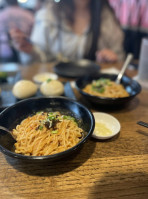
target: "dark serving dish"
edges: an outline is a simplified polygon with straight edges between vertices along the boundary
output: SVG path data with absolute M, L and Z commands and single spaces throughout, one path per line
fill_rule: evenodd
M 10 73 L 10 74 L 8 73 L 6 80 L 2 82 L 1 80 L 0 83 L 1 93 L 0 98 L 0 111 L 1 111 L 5 108 L 10 106 L 16 103 L 17 101 L 17 100 L 12 93 L 12 89 L 15 83 L 21 79 L 21 75 L 18 71 L 18 73 L 14 74 L 16 73 Z
M 90 74 L 95 74 L 99 72 L 100 68 L 97 64 L 91 61 L 87 60 L 83 59 L 85 60 L 74 61 L 64 62 L 60 62 L 56 65 L 54 67 L 54 72 L 59 75 L 64 77 L 71 78 L 77 78 Z
M 138 94 L 141 92 L 141 88 L 140 84 L 136 81 L 132 79 L 125 75 L 122 78 L 121 83 L 129 94 L 129 96 L 128 97 L 116 98 L 100 97 L 91 95 L 87 93 L 82 90 L 86 85 L 90 83 L 94 80 L 96 80 L 100 78 L 107 78 L 111 80 L 115 81 L 117 77 L 117 75 L 113 74 L 103 74 L 99 73 L 101 74 L 93 76 L 88 76 L 80 78 L 76 80 L 76 87 L 77 89 L 84 98 L 90 102 L 95 104 L 108 105 L 121 105 L 125 104 L 131 100 Z
M 13 158 L 34 162 L 52 161 L 57 160 L 69 155 L 70 154 L 75 151 L 82 146 L 83 143 L 90 137 L 93 132 L 95 123 L 94 118 L 92 114 L 86 107 L 72 99 L 64 97 L 50 97 L 44 98 L 46 97 L 42 97 L 40 98 L 32 98 L 25 100 L 23 100 L 10 107 L 6 109 L 0 113 L 0 125 L 5 127 L 11 130 L 24 119 L 30 115 L 36 112 L 41 111 L 59 111 L 63 114 L 66 114 L 74 117 L 78 120 L 80 121 L 80 126 L 84 131 L 85 132 L 84 136 L 80 142 L 78 144 L 71 148 L 63 152 L 58 153 L 53 155 L 43 156 L 27 156 L 15 153 L 14 150 L 14 142 L 8 139 L 8 138 L 7 134 L 0 130 L 0 148 L 3 153 Z
M 13 105 L 18 102 L 22 100 L 21 99 L 17 99 L 13 94 L 12 91 L 14 84 L 9 84 L 8 82 L 6 83 L 0 83 L 0 87 L 2 91 L 1 90 L 0 101 L 0 112 L 6 108 Z M 70 90 L 70 84 L 71 83 L 68 82 L 64 83 L 64 94 L 61 96 L 63 96 L 75 99 L 77 98 L 75 97 L 73 92 L 71 88 Z M 38 90 L 34 97 L 43 97 L 43 96 L 39 90 Z M 17 78 L 16 83 L 18 80 Z

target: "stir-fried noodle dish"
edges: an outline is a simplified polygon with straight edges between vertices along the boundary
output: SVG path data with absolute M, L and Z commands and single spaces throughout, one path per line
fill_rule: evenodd
M 16 129 L 12 129 L 12 133 L 15 137 L 16 135 L 15 152 L 17 153 L 30 156 L 42 156 L 54 154 L 64 151 L 74 146 L 78 143 L 79 143 L 82 138 L 83 134 L 83 129 L 80 128 L 77 123 L 75 118 L 70 116 L 60 114 L 59 112 L 39 112 L 31 116 L 30 116 L 23 120 L 20 124 L 16 126 Z
M 102 97 L 116 98 L 127 97 L 129 96 L 129 94 L 125 89 L 122 84 L 117 84 L 113 81 L 112 81 L 109 79 L 103 78 L 101 78 L 97 80 L 94 80 L 83 89 L 83 91 L 91 95 Z

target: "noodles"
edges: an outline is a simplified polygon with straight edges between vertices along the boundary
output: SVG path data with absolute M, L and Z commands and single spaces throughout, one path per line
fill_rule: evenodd
M 12 133 L 16 136 L 15 151 L 17 153 L 18 153 L 30 156 L 41 156 L 55 154 L 66 150 L 76 145 L 81 139 L 83 130 L 79 128 L 73 117 L 69 116 L 61 115 L 60 113 L 56 112 L 52 113 L 40 112 L 23 120 L 20 124 L 16 126 L 16 129 L 13 129 Z
M 92 95 L 101 97 L 118 98 L 125 97 L 129 96 L 128 92 L 124 89 L 123 85 L 119 84 L 117 84 L 114 82 L 108 79 L 105 79 L 101 78 L 101 79 L 94 81 L 90 84 L 86 85 L 86 87 L 82 90 L 85 92 Z

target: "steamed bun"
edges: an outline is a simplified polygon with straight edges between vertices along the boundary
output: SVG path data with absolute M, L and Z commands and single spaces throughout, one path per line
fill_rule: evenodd
M 59 96 L 63 94 L 64 92 L 64 87 L 63 85 L 60 81 L 56 80 L 49 80 L 51 81 L 46 81 L 42 83 L 40 87 L 40 91 L 43 95 L 48 96 Z
M 17 98 L 20 99 L 24 99 L 32 96 L 35 95 L 36 91 L 37 93 L 37 88 L 38 90 L 36 83 L 35 85 L 32 81 L 26 80 L 21 80 L 17 82 L 14 86 L 12 90 L 13 95 Z

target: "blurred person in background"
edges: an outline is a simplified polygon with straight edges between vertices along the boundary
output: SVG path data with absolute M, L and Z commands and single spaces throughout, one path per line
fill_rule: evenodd
M 19 57 L 17 52 L 15 48 L 14 48 L 12 44 L 10 35 L 9 33 L 11 29 L 18 29 L 22 31 L 29 37 L 31 32 L 34 21 L 34 18 L 32 14 L 28 11 L 24 9 L 19 7 L 17 0 L 5 0 L 5 7 L 0 13 L 0 61 L 3 62 L 17 62 L 19 61 Z
M 122 28 L 125 34 L 124 48 L 125 48 L 126 53 L 130 53 L 129 52 L 133 54 L 135 59 L 137 59 L 139 58 L 141 42 L 143 37 L 147 37 L 148 35 L 148 0 L 109 0 L 110 5 L 111 5 L 115 12 L 116 16 L 119 21 Z
M 34 8 L 34 12 L 36 12 L 44 7 L 47 1 L 48 0 L 36 0 L 36 3 Z
M 48 6 L 44 6 L 36 15 L 35 22 L 31 37 L 31 41 L 28 41 L 28 39 L 24 33 L 20 31 L 15 29 L 11 30 L 11 36 L 14 40 L 16 49 L 17 49 L 31 55 L 36 61 L 40 60 L 44 62 L 54 59 L 65 58 L 69 60 L 75 60 L 84 58 L 92 60 L 96 60 L 99 62 L 113 62 L 122 59 L 124 54 L 123 51 L 123 33 L 117 21 L 111 8 L 106 0 L 58 0 L 48 2 Z

